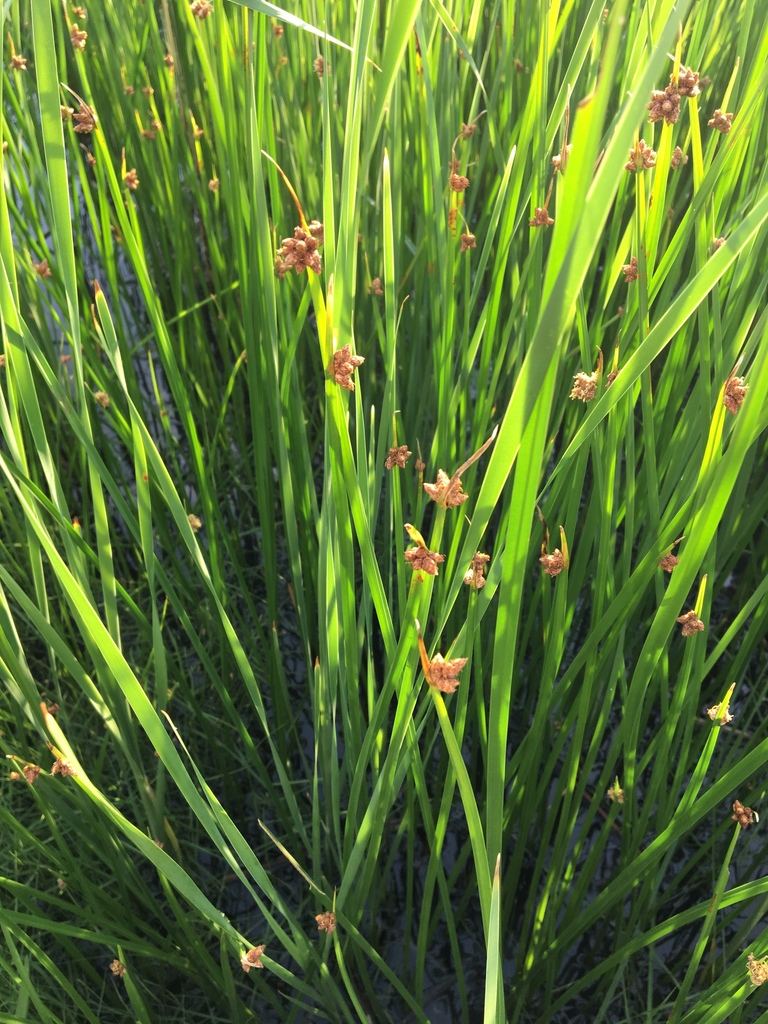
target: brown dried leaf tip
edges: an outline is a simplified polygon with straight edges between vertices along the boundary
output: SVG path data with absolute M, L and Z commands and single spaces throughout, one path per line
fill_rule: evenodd
M 705 627 L 703 622 L 698 616 L 695 610 L 690 610 L 679 617 L 675 620 L 682 625 L 682 635 L 685 637 L 693 636 L 696 632 L 703 631 Z
M 670 552 L 663 557 L 659 562 L 659 565 L 665 572 L 670 573 L 674 570 L 679 563 L 680 559 Z
M 83 134 L 92 132 L 96 126 L 96 119 L 94 111 L 85 103 L 81 102 L 78 112 L 73 114 L 73 119 L 76 123 L 74 128 L 75 132 Z
M 391 470 L 396 466 L 404 469 L 408 458 L 413 454 L 408 450 L 406 444 L 398 447 L 393 447 L 389 449 L 387 458 L 385 462 L 385 469 Z
M 590 401 L 595 397 L 598 379 L 598 372 L 596 371 L 589 375 L 580 370 L 574 377 L 574 385 L 569 395 L 570 399 L 574 400 L 578 399 L 586 403 Z
M 678 169 L 681 164 L 686 164 L 688 161 L 688 155 L 683 153 L 680 147 L 676 146 L 674 150 L 670 161 L 672 169 Z
M 320 256 L 317 251 L 320 241 L 311 232 L 306 232 L 298 225 L 294 230 L 294 238 L 284 238 L 277 254 L 283 266 L 287 268 L 293 266 L 296 274 L 307 268 L 311 269 L 317 274 L 321 274 L 321 265 Z
M 731 375 L 726 382 L 723 399 L 723 402 L 728 411 L 735 415 L 737 414 L 744 400 L 745 394 L 749 387 L 744 378 Z
M 453 693 L 461 682 L 457 677 L 459 672 L 464 668 L 468 660 L 467 658 L 459 658 L 446 660 L 438 653 L 432 661 L 428 663 L 428 670 L 425 674 L 428 684 L 445 693 Z
M 476 248 L 476 237 L 472 232 L 461 233 L 460 240 L 460 253 L 466 252 L 467 250 Z
M 345 344 L 342 348 L 334 353 L 332 362 L 328 369 L 329 374 L 341 387 L 351 391 L 356 389 L 351 377 L 356 368 L 364 363 L 364 357 L 353 354 L 349 344 Z
M 115 977 L 123 978 L 126 972 L 126 967 L 119 959 L 115 959 L 110 963 L 109 968 Z
M 752 808 L 743 806 L 740 801 L 736 800 L 733 804 L 733 811 L 732 820 L 736 821 L 743 830 L 748 828 L 750 825 L 759 821 L 759 816 Z
M 747 969 L 750 976 L 750 981 L 753 986 L 761 986 L 768 978 L 768 956 L 757 960 L 751 952 L 747 958 Z
M 625 277 L 625 283 L 632 283 L 638 279 L 638 262 L 637 258 L 633 256 L 630 260 L 629 264 L 622 266 L 622 272 Z
M 190 5 L 190 10 L 194 16 L 201 20 L 207 18 L 212 12 L 212 3 L 207 0 L 194 0 Z
M 707 121 L 708 126 L 724 134 L 729 133 L 734 115 L 733 113 L 723 113 L 720 109 L 716 109 L 711 119 Z
M 541 208 L 535 207 L 534 217 L 529 220 L 529 227 L 537 227 L 550 226 L 554 224 L 554 219 L 549 216 L 546 206 Z
M 559 549 L 555 549 L 553 553 L 542 555 L 539 559 L 545 573 L 553 577 L 555 577 L 561 573 L 566 566 L 564 554 Z
M 480 552 L 476 552 L 472 559 L 469 569 L 462 581 L 474 590 L 478 590 L 485 586 L 486 580 L 484 576 L 485 566 L 490 560 L 490 556 Z
M 324 931 L 329 935 L 335 931 L 336 927 L 336 917 L 334 913 L 330 912 L 325 912 L 315 916 L 315 917 L 319 931 Z
M 675 85 L 671 83 L 662 91 L 656 90 L 652 92 L 651 102 L 648 106 L 649 112 L 649 122 L 654 123 L 661 120 L 665 121 L 667 125 L 673 125 L 678 121 L 680 108 L 680 95 Z
M 53 764 L 51 770 L 51 775 L 61 774 L 63 776 L 75 776 L 76 772 L 66 760 L 62 758 L 58 758 Z
M 630 159 L 624 166 L 626 170 L 633 173 L 654 167 L 656 162 L 656 152 L 646 145 L 645 140 L 641 139 L 630 149 Z
M 265 945 L 260 945 L 250 949 L 242 956 L 240 962 L 243 970 L 246 974 L 253 968 L 262 970 L 264 966 L 261 959 L 266 947 Z
M 75 49 L 81 52 L 85 49 L 88 32 L 79 29 L 77 23 L 74 23 L 70 31 L 70 35 L 72 44 Z

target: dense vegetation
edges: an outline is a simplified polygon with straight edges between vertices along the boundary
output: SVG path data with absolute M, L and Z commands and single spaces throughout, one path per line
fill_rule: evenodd
M 0 442 L 0 750 L 8 758 L 0 810 L 0 1021 L 524 1022 L 631 1021 L 713 1024 L 759 1020 L 768 884 L 760 811 L 768 788 L 768 341 L 768 166 L 765 162 L 768 8 L 756 0 L 474 0 L 306 1 L 282 11 L 260 0 L 92 0 L 85 9 L 46 0 L 9 0 L 3 5 Z

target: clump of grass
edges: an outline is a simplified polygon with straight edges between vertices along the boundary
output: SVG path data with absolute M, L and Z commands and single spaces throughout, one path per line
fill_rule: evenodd
M 756 3 L 524 5 L 331 5 L 323 15 L 224 2 L 69 6 L 13 0 L 4 13 L 2 263 L 0 662 L 4 683 L 0 744 L 7 759 L 2 911 L 7 1016 L 93 1020 L 296 1019 L 513 1021 L 746 1019 L 763 975 L 766 878 L 757 816 L 766 787 L 766 390 L 766 186 L 763 152 L 766 15 Z

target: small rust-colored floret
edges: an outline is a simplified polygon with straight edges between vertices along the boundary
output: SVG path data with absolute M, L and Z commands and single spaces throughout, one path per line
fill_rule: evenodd
M 461 233 L 460 240 L 460 252 L 462 253 L 467 251 L 467 250 L 476 248 L 476 237 L 472 232 Z
M 463 192 L 468 188 L 470 183 L 468 178 L 453 171 L 449 178 L 449 185 L 452 191 L 459 193 Z
M 191 12 L 194 16 L 201 20 L 205 19 L 211 14 L 213 9 L 212 4 L 209 0 L 194 0 L 190 5 Z
M 81 102 L 79 110 L 73 114 L 73 119 L 76 123 L 74 128 L 75 132 L 84 134 L 92 132 L 96 126 L 96 119 L 94 111 L 85 103 Z
M 344 389 L 354 391 L 355 386 L 351 376 L 357 368 L 365 362 L 364 357 L 353 354 L 349 344 L 345 344 L 342 348 L 334 353 L 332 362 L 328 369 L 329 375 Z
M 768 956 L 757 960 L 751 952 L 747 958 L 747 969 L 750 976 L 750 980 L 753 986 L 761 986 L 768 978 Z
M 285 267 L 293 266 L 296 274 L 307 268 L 312 269 L 316 274 L 320 274 L 322 270 L 320 256 L 317 250 L 320 243 L 318 239 L 298 225 L 294 230 L 294 237 L 283 239 L 281 247 L 278 251 L 278 255 L 282 260 Z
M 625 283 L 632 283 L 638 279 L 638 262 L 637 257 L 632 256 L 628 265 L 622 265 L 622 271 L 625 277 Z
M 72 44 L 75 49 L 81 52 L 85 49 L 88 33 L 85 31 L 79 29 L 77 23 L 74 23 L 70 31 L 70 35 Z
M 679 118 L 680 106 L 680 95 L 675 85 L 671 83 L 662 91 L 656 90 L 652 92 L 651 102 L 648 106 L 649 112 L 649 122 L 654 123 L 663 119 L 667 125 L 674 125 Z
M 559 549 L 555 549 L 552 553 L 543 555 L 539 559 L 545 573 L 553 577 L 555 577 L 561 573 L 565 567 L 565 559 L 563 554 Z
M 405 445 L 397 447 L 393 447 L 388 450 L 388 455 L 385 462 L 385 469 L 391 470 L 396 466 L 405 469 L 407 460 L 412 454 Z
M 733 375 L 728 378 L 725 386 L 723 402 L 728 411 L 735 415 L 737 414 L 743 402 L 749 386 L 745 381 L 744 377 L 738 377 Z
M 10 64 L 12 70 L 27 71 L 27 58 L 17 53 L 12 53 Z
M 591 374 L 587 374 L 583 371 L 579 371 L 574 377 L 574 384 L 569 396 L 572 400 L 579 400 L 585 402 L 589 402 L 595 397 L 598 378 L 597 370 Z
M 630 150 L 630 160 L 624 165 L 626 170 L 633 173 L 642 171 L 654 167 L 656 162 L 656 153 L 651 147 L 646 144 L 644 139 L 640 139 Z
M 258 969 L 263 969 L 263 964 L 261 959 L 266 947 L 265 945 L 259 945 L 248 950 L 241 958 L 241 967 L 246 974 L 253 968 Z
M 119 959 L 115 959 L 110 963 L 109 967 L 114 976 L 120 978 L 124 977 L 126 970 L 125 966 Z
M 126 186 L 129 190 L 134 191 L 138 189 L 140 183 L 136 168 L 132 168 L 126 172 L 123 179 Z
M 693 636 L 696 632 L 703 631 L 705 627 L 703 622 L 698 616 L 694 609 L 689 611 L 678 617 L 676 621 L 682 625 L 682 635 L 685 637 Z
M 674 570 L 679 563 L 680 559 L 671 552 L 667 554 L 660 560 L 659 565 L 665 572 L 670 573 Z
M 729 133 L 734 115 L 733 113 L 725 113 L 719 109 L 716 109 L 711 119 L 707 121 L 708 126 L 724 134 Z
M 478 551 L 473 557 L 468 570 L 462 581 L 476 591 L 485 587 L 486 581 L 484 574 L 486 565 L 490 560 L 490 556 L 484 553 Z
M 699 95 L 699 72 L 690 69 L 680 64 L 677 80 L 677 88 L 681 96 L 692 98 Z M 670 75 L 670 80 L 674 81 L 674 76 Z
M 336 930 L 336 915 L 331 912 L 325 912 L 315 916 L 319 932 L 320 931 L 325 931 L 329 936 Z
M 681 164 L 685 165 L 688 161 L 688 155 L 683 153 L 681 147 L 676 146 L 674 150 L 670 161 L 672 169 L 678 169 Z
M 743 830 L 747 828 L 752 824 L 756 823 L 759 819 L 757 814 L 752 808 L 742 805 L 739 800 L 735 800 L 733 804 L 733 811 L 732 820 L 736 821 Z
M 467 658 L 460 658 L 445 660 L 439 652 L 429 663 L 426 675 L 428 684 L 445 693 L 454 693 L 459 683 L 458 674 L 465 666 L 468 660 Z
M 50 269 L 48 259 L 44 258 L 39 264 L 32 262 L 32 266 L 35 271 L 41 278 L 46 279 L 51 277 L 52 273 Z
M 53 763 L 51 770 L 51 775 L 61 774 L 63 776 L 74 776 L 76 773 L 68 761 L 63 758 L 59 758 Z
M 550 217 L 546 207 L 536 207 L 533 218 L 529 219 L 529 227 L 537 227 L 550 226 L 554 224 L 554 219 Z

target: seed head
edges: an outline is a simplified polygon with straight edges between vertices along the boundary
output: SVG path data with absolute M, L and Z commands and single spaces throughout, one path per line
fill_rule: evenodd
M 73 776 L 76 774 L 69 762 L 62 758 L 58 758 L 53 764 L 51 770 L 51 775 L 55 775 L 60 774 L 64 776 Z
M 96 128 L 96 117 L 94 112 L 86 103 L 81 102 L 78 112 L 73 114 L 73 119 L 76 123 L 74 128 L 75 132 L 83 134 L 90 133 Z
M 747 969 L 750 976 L 750 980 L 753 986 L 759 986 L 768 980 L 768 956 L 757 960 L 751 952 L 747 958 Z
M 316 219 L 313 219 L 308 226 L 310 235 L 317 241 L 318 246 L 323 245 L 324 243 L 324 225 Z
M 396 466 L 405 469 L 407 460 L 413 453 L 408 450 L 406 444 L 398 447 L 393 447 L 389 449 L 387 458 L 385 462 L 385 469 L 391 470 Z
M 460 237 L 460 252 L 462 253 L 470 249 L 476 249 L 476 236 L 472 233 L 466 232 L 468 233 L 462 233 Z
M 660 560 L 659 565 L 666 573 L 671 573 L 679 563 L 680 559 L 670 552 Z
M 286 267 L 293 266 L 296 274 L 307 268 L 312 269 L 316 274 L 320 274 L 322 269 L 320 256 L 317 251 L 319 243 L 318 239 L 298 226 L 294 230 L 293 238 L 283 238 L 281 247 L 277 252 Z
M 316 915 L 315 918 L 319 931 L 324 931 L 329 935 L 335 931 L 336 927 L 336 917 L 334 913 L 330 912 L 327 912 Z
M 728 378 L 726 383 L 723 400 L 725 406 L 732 414 L 736 415 L 744 400 L 744 398 L 749 386 L 743 377 L 732 376 Z
M 140 182 L 137 173 L 136 168 L 133 168 L 126 172 L 123 178 L 125 184 L 131 191 L 135 191 L 138 189 Z
M 313 63 L 313 68 L 316 75 L 321 81 L 327 71 L 331 66 L 326 64 L 323 56 L 317 56 Z
M 580 370 L 574 377 L 574 385 L 569 395 L 572 400 L 580 400 L 586 403 L 590 401 L 595 397 L 598 378 L 597 370 L 589 375 Z
M 171 73 L 173 73 L 175 64 L 174 59 L 171 53 L 166 53 L 164 60 L 165 65 L 166 65 Z
M 39 264 L 32 262 L 33 269 L 42 279 L 50 278 L 52 275 L 49 265 L 48 259 L 44 258 Z
M 27 58 L 17 53 L 12 53 L 10 64 L 12 70 L 27 71 Z
M 99 390 L 99 391 L 94 392 L 94 397 L 100 405 L 104 408 L 108 407 L 110 403 L 110 399 L 107 393 L 103 391 Z
M 368 288 L 369 293 L 373 293 L 373 294 L 381 297 L 384 293 L 380 277 L 375 277 L 371 282 Z
M 630 149 L 630 159 L 625 165 L 625 170 L 633 173 L 654 167 L 656 162 L 656 152 L 646 145 L 645 140 L 641 139 Z
M 670 84 L 664 91 L 653 90 L 651 101 L 648 106 L 649 112 L 649 122 L 654 123 L 663 119 L 667 125 L 674 125 L 679 118 L 680 104 L 680 95 L 674 84 Z
M 192 0 L 190 7 L 191 11 L 198 19 L 202 20 L 208 17 L 212 12 L 212 3 L 207 0 Z
M 456 507 L 462 504 L 468 499 L 469 495 L 463 492 L 462 485 L 460 478 L 454 479 L 449 477 L 443 470 L 439 468 L 435 484 L 424 482 L 424 488 L 429 497 L 445 508 Z
M 426 547 L 417 546 L 417 547 L 407 549 L 404 554 L 405 559 L 409 562 L 414 572 L 423 571 L 429 575 L 438 576 L 438 564 L 445 561 L 445 555 L 438 553 L 429 551 Z
M 679 617 L 675 620 L 682 625 L 682 635 L 685 637 L 693 636 L 697 631 L 703 631 L 705 627 L 703 622 L 698 616 L 694 610 L 690 610 Z
M 686 164 L 688 161 L 688 155 L 683 153 L 680 147 L 676 146 L 674 150 L 670 161 L 672 169 L 678 169 L 681 164 Z
M 545 574 L 555 577 L 561 573 L 565 567 L 565 559 L 563 554 L 560 549 L 556 549 L 550 554 L 546 554 L 540 557 L 539 560 L 543 567 Z
M 258 969 L 263 969 L 263 964 L 261 959 L 266 947 L 265 945 L 259 945 L 248 950 L 241 958 L 241 967 L 246 974 L 253 968 Z
M 22 768 L 23 776 L 28 784 L 33 785 L 37 780 L 40 774 L 41 769 L 39 765 L 27 764 Z
M 464 192 L 468 187 L 470 183 L 467 177 L 459 174 L 454 171 L 449 178 L 449 185 L 452 191 L 459 193 Z
M 467 662 L 468 658 L 458 658 L 445 661 L 439 652 L 429 664 L 429 670 L 426 677 L 429 685 L 444 693 L 454 693 L 461 681 L 457 678 L 459 672 L 464 668 Z
M 468 572 L 464 575 L 463 582 L 468 585 L 474 590 L 478 590 L 485 586 L 486 582 L 484 574 L 486 564 L 490 561 L 490 556 L 480 552 L 476 552 L 472 559 Z
M 698 95 L 700 91 L 699 86 L 699 72 L 690 69 L 680 65 L 678 73 L 677 84 L 677 88 L 681 96 L 685 96 L 692 98 Z M 675 76 L 671 75 L 669 80 L 672 82 Z
M 332 361 L 328 369 L 329 375 L 344 389 L 354 391 L 355 387 L 351 377 L 357 367 L 364 363 L 364 357 L 353 354 L 349 344 L 345 344 L 342 348 L 334 353 Z
M 72 46 L 81 53 L 85 48 L 88 32 L 79 29 L 77 23 L 74 23 L 70 31 Z
M 747 828 L 752 824 L 756 823 L 760 819 L 755 811 L 750 807 L 746 807 L 737 800 L 733 804 L 733 808 L 734 814 L 730 817 L 738 823 L 743 830 Z
M 549 215 L 546 207 L 536 207 L 535 210 L 534 217 L 529 220 L 529 226 L 534 227 L 551 226 L 555 222 Z
M 723 113 L 720 109 L 716 109 L 711 119 L 707 123 L 709 126 L 723 134 L 729 133 L 734 115 L 733 113 Z
M 629 264 L 622 266 L 622 271 L 625 277 L 625 283 L 632 283 L 638 279 L 638 262 L 637 258 L 633 256 L 630 260 Z
M 115 977 L 123 978 L 126 972 L 126 967 L 119 959 L 115 959 L 110 963 L 109 968 Z
M 707 716 L 713 721 L 717 721 L 719 725 L 732 722 L 733 716 L 726 707 L 722 716 L 722 721 L 717 720 L 721 719 L 720 710 L 720 705 L 715 705 L 707 709 Z
M 190 513 L 187 517 L 188 521 L 193 533 L 197 533 L 202 527 L 202 522 L 198 516 L 194 514 Z
M 211 178 L 208 183 L 208 187 L 209 191 L 215 193 L 219 191 L 220 185 L 220 179 L 216 178 Z

